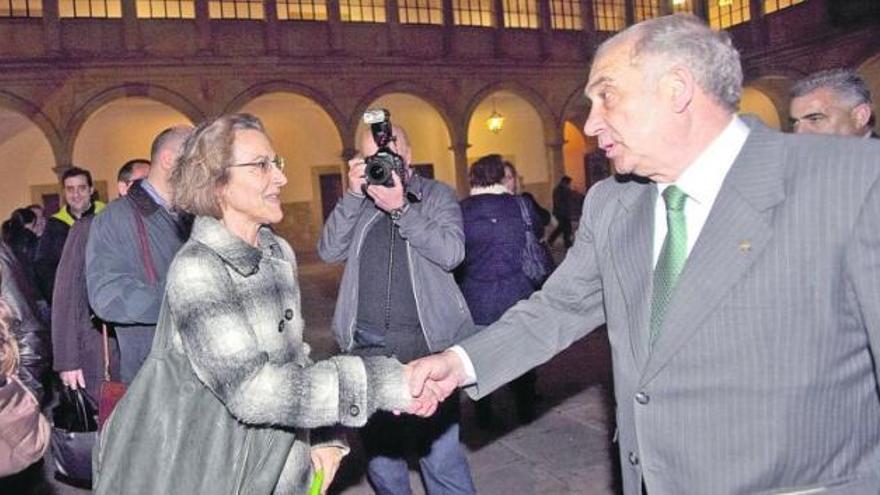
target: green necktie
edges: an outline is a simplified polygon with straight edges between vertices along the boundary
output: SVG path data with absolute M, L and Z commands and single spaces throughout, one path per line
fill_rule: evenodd
M 662 195 L 667 209 L 667 232 L 654 270 L 650 327 L 650 343 L 652 347 L 658 336 L 667 307 L 679 276 L 687 258 L 687 229 L 684 208 L 687 195 L 676 186 L 672 185 L 666 188 Z

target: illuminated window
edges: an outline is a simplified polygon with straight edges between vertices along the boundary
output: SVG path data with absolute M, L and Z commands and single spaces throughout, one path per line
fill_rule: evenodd
M 712 27 L 716 29 L 723 29 L 746 22 L 750 20 L 750 0 L 709 0 L 708 4 L 709 14 L 709 22 Z
M 583 30 L 580 4 L 579 0 L 550 0 L 551 20 L 551 25 L 553 29 L 575 30 Z
M 442 0 L 398 0 L 398 9 L 400 22 L 406 24 L 443 24 L 442 4 Z
M 120 0 L 58 0 L 59 16 L 63 18 L 121 18 L 122 14 Z
M 676 13 L 682 12 L 687 13 L 694 13 L 693 6 L 693 0 L 673 0 L 672 2 L 673 12 Z
M 191 19 L 195 18 L 194 0 L 137 0 L 136 9 L 138 18 L 152 18 Z
M 764 0 L 763 3 L 764 13 L 771 13 L 794 5 L 799 4 L 804 2 L 804 0 Z
M 660 16 L 660 9 L 659 0 L 635 0 L 634 5 L 634 13 L 635 21 L 638 22 L 648 19 L 654 18 Z
M 213 19 L 264 19 L 264 8 L 262 0 L 211 0 L 208 2 L 209 10 L 209 17 Z
M 453 0 L 453 19 L 455 25 L 473 26 L 494 27 L 495 23 L 494 0 Z
M 503 0 L 504 16 L 504 26 L 510 28 L 530 28 L 534 29 L 538 28 L 538 17 L 536 0 Z
M 38 17 L 42 17 L 42 0 L 0 0 L 0 17 L 13 17 L 17 18 Z
M 626 18 L 624 1 L 620 0 L 593 0 L 594 22 L 597 31 L 618 31 L 624 28 Z
M 340 6 L 341 20 L 348 22 L 386 22 L 386 13 L 384 0 L 340 0 Z
M 322 21 L 328 19 L 326 0 L 277 0 L 277 15 L 279 20 L 309 20 Z

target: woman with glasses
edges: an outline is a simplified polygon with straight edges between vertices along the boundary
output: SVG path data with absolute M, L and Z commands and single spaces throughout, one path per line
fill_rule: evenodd
M 410 399 L 403 365 L 389 358 L 335 357 L 315 363 L 309 359 L 310 348 L 304 341 L 295 256 L 289 245 L 267 226 L 282 221 L 281 188 L 288 182 L 282 170 L 284 163 L 275 152 L 259 119 L 247 114 L 233 114 L 202 123 L 188 139 L 172 176 L 175 206 L 197 215 L 189 241 L 183 246 L 169 269 L 164 302 L 151 354 L 106 425 L 95 452 L 96 494 L 206 493 L 305 494 L 318 471 L 323 472 L 323 494 L 348 448 L 330 425 L 362 426 L 376 410 L 431 410 L 436 403 Z

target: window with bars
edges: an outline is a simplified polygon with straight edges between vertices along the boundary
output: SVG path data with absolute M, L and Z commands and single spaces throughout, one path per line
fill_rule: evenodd
M 797 4 L 803 3 L 806 0 L 763 0 L 763 9 L 765 14 L 770 13 L 790 7 Z
M 304 20 L 323 21 L 328 19 L 326 0 L 277 0 L 277 15 L 279 20 Z
M 63 18 L 121 18 L 122 14 L 120 0 L 59 0 L 58 4 L 59 12 L 59 16 Z
M 194 0 L 137 0 L 136 6 L 137 18 L 168 19 L 191 19 L 195 18 L 195 13 Z
M 537 29 L 539 26 L 536 0 L 503 0 L 503 10 L 504 27 L 511 28 L 518 28 Z
M 583 24 L 581 16 L 580 0 L 550 0 L 551 22 L 552 29 L 567 30 L 583 30 Z
M 746 22 L 750 20 L 750 0 L 709 0 L 708 5 L 708 16 L 710 26 L 716 29 L 723 29 Z
M 208 2 L 209 12 L 209 18 L 214 19 L 254 19 L 259 20 L 264 19 L 264 11 L 263 0 L 211 0 Z
M 386 13 L 384 0 L 340 0 L 340 8 L 341 20 L 345 22 L 386 22 Z
M 42 0 L 0 0 L 0 17 L 13 18 L 35 18 L 42 17 Z
M 625 26 L 626 12 L 626 8 L 623 0 L 593 0 L 594 23 L 597 31 L 617 31 L 622 30 Z
M 453 0 L 453 20 L 455 25 L 471 26 L 494 27 L 495 23 L 494 0 Z
M 639 22 L 648 19 L 654 18 L 660 16 L 660 0 L 635 0 L 633 5 L 635 22 Z
M 442 0 L 398 0 L 398 10 L 400 22 L 406 24 L 443 24 Z
M 686 13 L 694 13 L 693 0 L 672 0 L 672 7 L 673 13 L 677 13 L 681 12 Z

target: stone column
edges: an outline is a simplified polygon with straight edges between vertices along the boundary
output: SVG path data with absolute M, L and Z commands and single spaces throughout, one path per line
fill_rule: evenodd
M 389 55 L 393 55 L 401 53 L 401 36 L 401 29 L 398 0 L 386 0 L 386 22 L 388 37 L 388 41 Z
M 62 53 L 62 46 L 60 28 L 59 10 L 57 1 L 48 1 L 43 3 L 43 13 L 42 21 L 46 51 L 49 56 L 60 56 Z
M 552 188 L 565 174 L 565 168 L 563 148 L 564 144 L 564 140 L 560 136 L 551 140 L 546 143 L 546 152 L 548 164 L 548 168 L 550 173 L 550 184 Z
M 468 176 L 468 171 L 467 150 L 471 145 L 467 143 L 466 139 L 452 144 L 450 148 L 454 154 L 454 161 L 455 183 L 457 193 L 460 199 L 467 196 L 470 190 Z
M 503 45 L 504 17 L 504 11 L 503 0 L 494 0 L 495 25 L 494 36 L 494 53 L 496 58 L 503 58 L 505 55 L 505 50 Z
M 538 14 L 539 18 L 540 42 L 540 52 L 542 60 L 549 60 L 552 56 L 552 22 L 551 15 L 550 0 L 537 0 Z
M 209 11 L 208 0 L 195 0 L 195 18 L 197 38 L 196 44 L 198 53 L 204 55 L 209 55 L 213 53 L 210 18 Z
M 342 52 L 342 25 L 339 0 L 327 0 L 328 18 L 328 38 L 331 54 L 337 54 Z
M 449 56 L 453 50 L 453 41 L 455 25 L 454 20 L 453 0 L 443 0 L 442 3 L 443 27 L 443 56 Z
M 279 31 L 279 24 L 277 12 L 277 4 L 275 0 L 264 0 L 265 30 L 265 36 L 264 40 L 265 46 L 265 50 L 268 55 L 274 55 L 278 54 L 280 50 Z
M 125 53 L 131 55 L 135 55 L 144 51 L 144 44 L 139 22 L 138 21 L 135 2 L 121 1 L 122 15 L 123 39 Z

